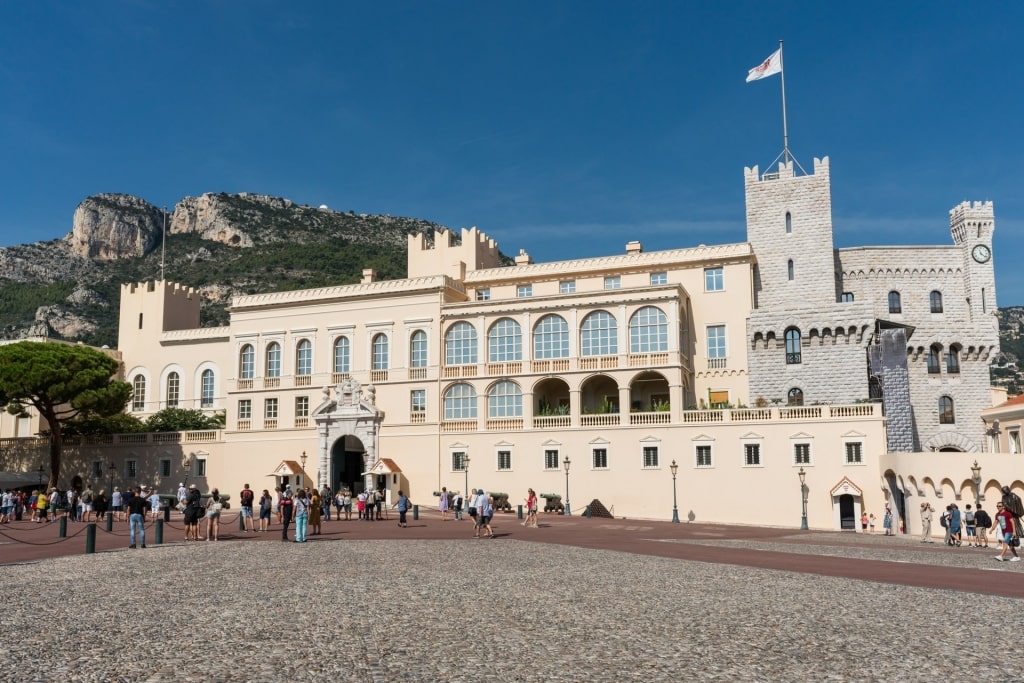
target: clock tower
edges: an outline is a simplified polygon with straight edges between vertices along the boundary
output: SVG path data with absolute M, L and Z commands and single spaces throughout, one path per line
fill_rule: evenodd
M 950 230 L 954 243 L 960 247 L 963 266 L 964 288 L 970 319 L 979 322 L 989 320 L 997 333 L 997 309 L 993 262 L 992 241 L 994 229 L 994 211 L 992 202 L 965 202 L 950 210 Z

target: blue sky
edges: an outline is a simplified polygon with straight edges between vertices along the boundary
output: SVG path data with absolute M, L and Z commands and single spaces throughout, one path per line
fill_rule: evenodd
M 162 2 L 155 0 L 68 2 L 0 2 L 0 246 L 58 238 L 69 232 L 74 209 L 83 198 L 101 192 L 126 192 L 169 207 L 184 196 L 208 192 L 259 192 L 347 211 L 413 216 L 456 227 L 479 226 L 512 255 L 523 247 L 538 261 L 618 253 L 635 237 L 649 250 L 744 240 L 743 166 L 769 165 L 783 149 L 779 77 L 745 84 L 745 74 L 784 41 L 790 148 L 805 169 L 825 154 L 831 158 L 836 245 L 949 244 L 948 210 L 965 199 L 996 202 L 995 262 L 1000 306 L 1024 304 L 1024 191 L 1024 92 L 1018 72 L 1024 3 L 1018 2 L 566 2 Z

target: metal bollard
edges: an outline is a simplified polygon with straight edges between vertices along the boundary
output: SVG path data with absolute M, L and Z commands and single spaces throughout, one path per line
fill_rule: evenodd
M 245 532 L 245 528 L 244 517 L 239 513 L 238 521 L 239 525 L 239 531 Z
M 413 513 L 413 519 L 414 521 L 419 519 L 419 511 L 418 504 L 414 504 L 412 509 Z
M 106 522 L 105 529 L 108 533 L 112 531 L 113 517 L 113 513 L 109 512 L 106 515 L 105 520 Z
M 522 520 L 524 519 L 523 514 L 523 507 L 521 504 L 517 506 L 517 518 L 518 520 Z
M 92 522 L 87 524 L 86 537 L 86 554 L 95 554 L 96 536 L 96 524 Z
M 67 534 L 67 516 L 62 516 L 59 520 L 59 538 L 66 538 Z
M 164 520 L 157 518 L 155 526 L 155 543 L 159 545 L 163 544 L 163 528 Z
M 170 514 L 171 510 L 170 505 L 164 505 L 163 510 L 163 521 L 170 523 Z

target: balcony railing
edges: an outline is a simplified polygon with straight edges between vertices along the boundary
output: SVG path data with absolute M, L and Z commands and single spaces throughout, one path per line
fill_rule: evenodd
M 534 416 L 533 421 L 533 426 L 540 429 L 563 428 L 568 428 L 571 423 L 571 419 L 569 415 L 557 415 L 553 416 Z
M 619 367 L 619 360 L 618 356 L 595 356 L 593 357 L 584 357 L 579 359 L 579 366 L 581 370 L 612 369 Z
M 254 379 L 239 379 L 237 382 L 237 388 L 240 390 L 251 390 L 254 385 Z
M 522 373 L 523 363 L 520 361 L 506 362 L 488 363 L 485 368 L 486 374 L 491 375 L 507 376 L 512 375 L 517 375 Z
M 608 413 L 606 414 L 590 414 L 581 416 L 581 422 L 582 426 L 608 426 L 617 425 L 621 422 L 619 413 Z
M 333 372 L 331 375 L 331 383 L 336 385 L 350 378 L 350 372 Z
M 463 420 L 446 420 L 441 423 L 441 431 L 445 433 L 478 431 L 478 419 L 465 419 Z
M 295 417 L 295 428 L 307 428 L 309 425 L 309 417 Z
M 416 368 L 409 368 L 409 379 L 414 380 L 422 379 L 426 379 L 427 375 L 427 368 L 423 367 Z
M 629 367 L 647 367 L 667 365 L 669 362 L 669 353 L 645 353 L 643 354 L 629 354 L 627 363 Z
M 658 411 L 654 412 L 630 412 L 630 425 L 646 425 L 667 424 L 671 424 L 671 414 L 667 411 Z
M 280 377 L 267 377 L 263 379 L 263 384 L 264 388 L 276 388 L 280 387 L 281 382 Z
M 728 359 L 725 357 L 717 357 L 713 358 L 707 358 L 707 365 L 708 369 L 726 369 L 728 365 Z
M 521 431 L 523 427 L 523 418 L 490 418 L 486 420 L 486 429 L 493 431 Z
M 416 424 L 420 424 L 425 423 L 425 419 L 426 415 L 425 411 L 413 411 L 410 415 L 410 422 Z
M 296 388 L 297 387 L 311 386 L 312 376 L 310 375 L 297 375 L 294 379 Z
M 263 426 L 264 429 L 278 429 L 278 418 L 268 418 L 264 419 Z
M 240 431 L 247 431 L 251 430 L 252 423 L 251 419 L 239 419 L 237 425 L 237 429 Z

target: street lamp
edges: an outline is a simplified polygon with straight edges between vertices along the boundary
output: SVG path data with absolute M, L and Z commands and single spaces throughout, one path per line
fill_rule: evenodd
M 463 453 L 462 456 L 463 462 L 463 466 L 465 477 L 465 488 L 463 496 L 464 496 L 465 505 L 469 506 L 469 499 L 468 474 L 468 470 L 470 459 L 467 453 Z
M 42 479 L 45 472 L 43 464 L 41 464 L 37 470 L 38 482 L 38 488 L 41 488 L 42 484 Z
M 571 511 L 569 493 L 569 474 L 571 462 L 568 456 L 566 456 L 563 462 L 563 464 L 566 476 L 566 497 L 564 509 L 564 516 L 571 516 Z
M 981 472 L 981 466 L 979 465 L 977 460 L 975 460 L 971 468 L 972 474 L 972 480 L 975 486 L 975 504 L 976 510 L 980 503 L 980 494 Z
M 806 472 L 802 466 L 797 473 L 800 481 L 802 504 L 801 530 L 808 530 L 807 515 L 807 488 L 805 484 Z
M 672 523 L 679 523 L 680 521 L 678 515 L 676 482 L 677 476 L 678 466 L 675 460 L 673 460 L 670 466 L 671 474 L 672 472 L 673 488 L 673 508 Z
M 187 491 L 188 488 L 188 480 L 191 473 L 191 469 L 193 460 L 193 454 L 191 453 L 184 459 L 183 463 L 185 471 L 184 484 Z
M 305 469 L 307 458 L 306 452 L 304 450 L 300 458 L 302 470 L 302 480 L 300 486 L 303 487 L 305 486 Z

